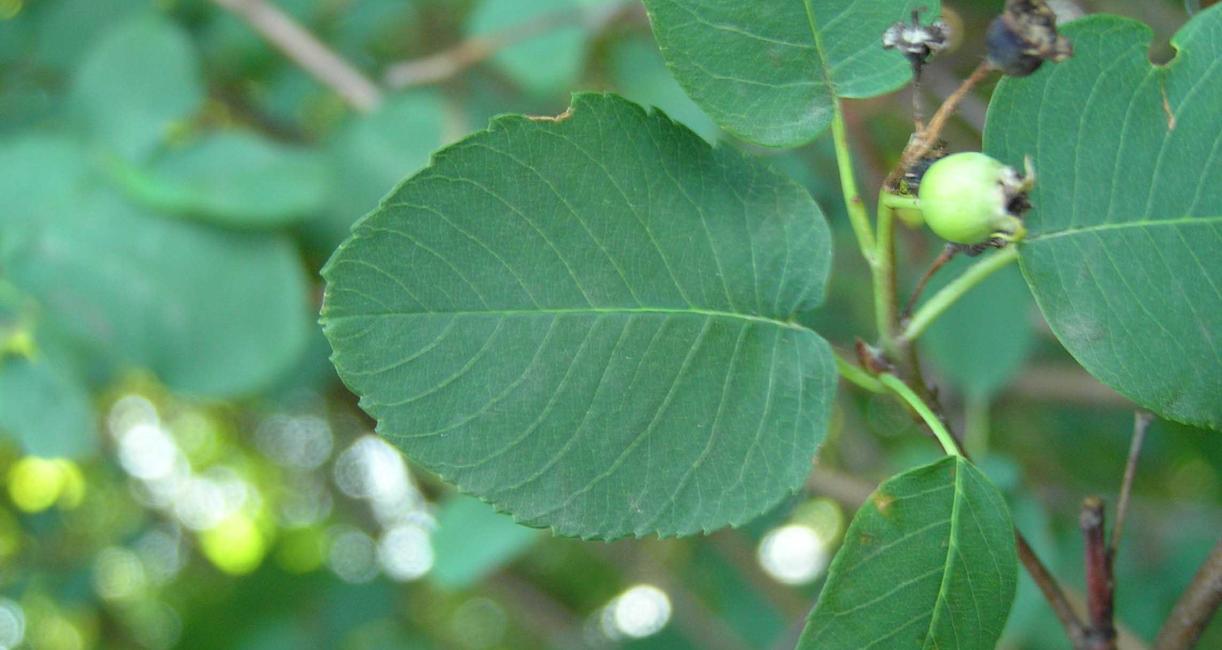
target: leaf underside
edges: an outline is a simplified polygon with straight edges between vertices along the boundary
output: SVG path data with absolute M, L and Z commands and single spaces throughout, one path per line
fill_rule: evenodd
M 1012 523 L 1003 497 L 981 472 L 961 457 L 947 457 L 927 466 L 904 472 L 881 485 L 858 511 L 829 570 L 828 579 L 799 642 L 798 650 L 860 650 L 868 648 L 917 648 L 949 650 L 992 650 L 1002 631 L 1015 593 L 1017 569 Z
M 1032 196 L 1031 235 L 1021 249 L 1021 265 L 1040 307 L 1060 341 L 1090 373 L 1139 404 L 1172 419 L 1216 429 L 1222 428 L 1222 227 L 1222 131 L 1218 127 L 1218 107 L 1222 105 L 1222 6 L 1198 14 L 1172 39 L 1179 52 L 1168 66 L 1153 66 L 1146 58 L 1152 32 L 1138 22 L 1102 15 L 1074 23 L 1064 29 L 1075 44 L 1075 57 L 1026 79 L 1003 81 L 990 107 L 985 143 L 989 153 L 1012 164 L 1020 164 L 1024 155 L 1032 156 L 1039 180 Z
M 820 303 L 831 259 L 827 226 L 809 195 L 783 177 L 729 149 L 715 149 L 681 126 L 615 96 L 579 95 L 561 118 L 498 117 L 493 126 L 437 154 L 431 165 L 392 192 L 355 230 L 324 269 L 327 286 L 322 319 L 339 373 L 386 436 L 421 464 L 529 525 L 587 538 L 687 534 L 745 522 L 800 486 L 824 432 L 837 379 L 829 347 L 820 336 L 791 322 L 792 314 Z
M 868 2 L 847 2 L 839 0 L 775 0 L 768 2 L 743 2 L 739 0 L 646 0 L 655 37 L 675 77 L 697 104 L 725 129 L 746 140 L 769 146 L 786 147 L 801 145 L 814 139 L 832 123 L 836 97 L 861 98 L 876 96 L 900 88 L 910 77 L 910 66 L 901 54 L 881 48 L 882 34 L 889 25 L 908 19 L 915 8 L 928 8 L 927 16 L 936 15 L 940 2 L 927 0 L 872 0 Z

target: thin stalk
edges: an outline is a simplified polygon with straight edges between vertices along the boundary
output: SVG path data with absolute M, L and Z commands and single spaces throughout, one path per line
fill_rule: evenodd
M 960 248 L 956 245 L 948 243 L 919 281 L 908 300 L 900 317 L 903 322 L 909 321 L 913 309 L 932 277 L 959 252 Z
M 1116 520 L 1111 533 L 1108 555 L 1110 560 L 1114 561 L 1123 531 L 1138 460 L 1145 438 L 1153 418 L 1151 413 L 1145 411 L 1137 410 L 1134 417 L 1134 423 L 1129 452 L 1127 458 L 1117 505 Z
M 899 337 L 904 341 L 909 342 L 918 339 L 936 319 L 971 289 L 982 282 L 994 273 L 1017 260 L 1018 254 L 1016 247 L 1009 246 L 979 262 L 943 288 L 918 308 Z
M 874 267 L 874 236 L 871 230 L 868 214 L 857 185 L 853 168 L 853 160 L 843 113 L 838 100 L 835 107 L 832 125 L 833 137 L 839 174 L 846 207 L 852 228 L 863 256 L 870 265 Z
M 872 268 L 876 325 L 883 349 L 892 359 L 900 358 L 896 337 L 897 319 L 894 232 L 894 220 L 893 209 L 886 205 L 883 198 L 887 193 L 883 191 L 880 195 L 877 223 L 877 238 L 875 242 L 874 264 Z
M 889 192 L 885 192 L 879 197 L 882 204 L 892 209 L 920 209 L 920 202 L 917 197 L 894 194 Z
M 886 393 L 887 390 L 884 384 L 861 368 L 843 359 L 839 354 L 834 354 L 838 372 L 843 378 L 865 390 L 876 393 Z
M 912 408 L 922 419 L 930 429 L 948 455 L 955 456 L 962 456 L 959 446 L 941 420 L 932 410 L 917 394 L 895 375 L 887 373 L 879 376 L 879 381 L 892 391 Z

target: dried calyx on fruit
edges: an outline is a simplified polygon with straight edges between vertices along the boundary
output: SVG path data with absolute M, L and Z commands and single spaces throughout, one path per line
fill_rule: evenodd
M 900 195 L 918 195 L 920 184 L 925 174 L 934 163 L 943 158 L 947 157 L 948 153 L 945 140 L 939 139 L 930 147 L 928 151 L 907 168 L 900 180 L 898 188 Z
M 899 22 L 888 28 L 883 35 L 883 49 L 897 49 L 910 61 L 915 73 L 919 74 L 921 68 L 933 55 L 947 46 L 950 33 L 950 26 L 938 19 L 928 25 L 922 25 L 919 18 L 920 10 L 914 10 L 912 14 L 911 22 Z
M 1026 230 L 1020 217 L 1030 206 L 1026 195 L 1034 184 L 1035 176 L 1028 159 L 1024 175 L 983 153 L 966 152 L 951 155 L 932 164 L 921 180 L 919 188 L 919 204 L 926 223 L 939 236 L 951 242 L 966 245 L 990 244 L 999 246 L 1024 238 Z
M 993 20 L 986 33 L 986 41 L 988 60 L 994 67 L 1011 76 L 1027 76 L 1034 72 L 1046 61 L 1060 62 L 1072 56 L 1073 50 L 1069 40 L 1056 31 L 1056 13 L 1042 0 L 1007 0 L 1003 13 Z

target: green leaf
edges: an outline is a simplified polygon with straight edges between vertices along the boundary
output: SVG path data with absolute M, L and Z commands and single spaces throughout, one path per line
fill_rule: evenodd
M 146 0 L 60 0 L 53 3 L 44 3 L 43 11 L 35 16 L 36 35 L 35 44 L 37 58 L 40 63 L 59 70 L 65 70 L 75 65 L 85 57 L 88 50 L 107 29 L 137 13 L 147 13 L 150 3 Z
M 864 3 L 839 0 L 769 0 L 765 2 L 742 2 L 738 0 L 645 0 L 659 45 L 676 78 L 692 98 L 723 128 L 746 140 L 770 146 L 797 146 L 812 140 L 831 124 L 836 97 L 859 98 L 871 97 L 897 89 L 910 78 L 910 66 L 902 55 L 882 48 L 882 34 L 888 26 L 910 18 L 912 9 L 928 7 L 926 17 L 936 15 L 940 2 L 928 0 L 873 0 Z
M 1035 207 L 1028 218 L 1030 234 L 1021 249 L 1021 264 L 1039 306 L 1059 340 L 1090 373 L 1139 404 L 1173 420 L 1222 429 L 1222 288 L 1222 135 L 1217 121 L 1222 89 L 1222 6 L 1200 12 L 1173 39 L 1178 55 L 1167 66 L 1154 66 L 1146 59 L 1152 34 L 1146 26 L 1118 17 L 1096 16 L 1067 25 L 1065 32 L 1075 43 L 1075 57 L 1024 79 L 1003 81 L 991 103 L 986 134 L 986 149 L 999 159 L 1018 165 L 1030 154 L 1040 178 L 1030 199 Z
M 1033 316 L 1030 293 L 1016 267 L 1011 265 L 994 274 L 961 298 L 935 322 L 923 336 L 931 359 L 938 369 L 964 393 L 977 398 L 988 398 L 1004 387 L 1020 370 L 1035 347 L 1035 333 L 1031 323 Z M 961 257 L 946 266 L 935 277 L 926 294 L 930 295 L 975 263 L 973 258 Z
M 132 365 L 152 369 L 170 388 L 193 394 L 222 397 L 248 393 L 265 386 L 296 361 L 306 339 L 306 279 L 294 246 L 285 238 L 227 231 L 190 221 L 165 218 L 143 212 L 113 193 L 100 188 L 72 194 L 61 206 L 21 229 L 21 245 L 9 251 L 4 265 L 14 284 L 40 302 L 47 322 L 100 356 L 111 368 Z
M 161 157 L 146 171 L 131 169 L 124 176 L 126 188 L 137 198 L 160 210 L 193 216 L 225 225 L 250 228 L 279 226 L 319 211 L 329 195 L 330 171 L 320 156 L 306 150 L 275 143 L 250 133 L 227 131 L 208 135 L 199 142 Z
M 432 538 L 436 561 L 429 575 L 432 581 L 448 589 L 464 589 L 478 582 L 525 551 L 540 536 L 537 530 L 515 524 L 508 516 L 498 513 L 489 505 L 468 497 L 457 497 L 448 501 L 438 514 L 437 529 Z
M 993 650 L 1004 626 L 1015 592 L 1017 568 L 1013 527 L 1004 498 L 982 473 L 963 458 L 955 456 L 897 475 L 882 484 L 856 514 L 845 536 L 845 543 L 830 565 L 828 578 L 799 642 L 798 650 L 823 650 L 877 648 L 937 648 L 945 650 Z
M 359 224 L 327 265 L 323 320 L 339 373 L 386 435 L 416 461 L 513 515 L 518 522 L 585 538 L 687 534 L 745 522 L 801 485 L 824 433 L 837 380 L 830 350 L 823 338 L 791 321 L 796 312 L 821 302 L 830 262 L 829 235 L 819 207 L 793 182 L 729 149 L 714 149 L 687 129 L 615 96 L 577 95 L 569 112 L 558 118 L 501 117 L 491 127 L 437 154 L 432 165 L 399 187 Z
M 0 358 L 0 438 L 7 433 L 19 442 L 24 453 L 44 457 L 84 458 L 93 454 L 97 448 L 96 417 L 87 387 L 62 358 L 50 357 L 40 351 L 33 359 L 16 357 Z
M 92 135 L 116 154 L 131 161 L 143 160 L 164 141 L 172 127 L 191 116 L 202 104 L 204 91 L 195 54 L 188 36 L 177 26 L 165 19 L 154 15 L 142 15 L 119 24 L 106 32 L 85 56 L 73 82 L 72 100 L 82 122 Z

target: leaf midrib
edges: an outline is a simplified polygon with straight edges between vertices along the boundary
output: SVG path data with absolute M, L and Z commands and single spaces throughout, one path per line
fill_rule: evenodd
M 1204 217 L 1188 217 L 1172 219 L 1154 220 L 1145 220 L 1111 223 L 1075 228 L 1070 228 L 1034 235 L 1026 239 L 1027 243 L 1058 238 L 1077 234 L 1101 231 L 1151 227 L 1156 226 L 1222 223 L 1222 216 L 1206 216 Z
M 774 326 L 804 332 L 814 331 L 794 321 L 786 321 L 762 316 L 696 308 L 685 309 L 663 308 L 626 308 L 610 307 L 606 308 L 586 307 L 584 308 L 544 308 L 538 309 L 419 311 L 396 311 L 370 312 L 333 316 L 324 316 L 324 321 L 335 322 L 348 319 L 392 317 L 429 316 L 488 316 L 511 317 L 547 315 L 605 315 L 656 314 L 667 315 L 702 316 L 708 318 L 724 318 Z
M 811 0 L 803 0 L 803 5 L 808 19 L 808 23 L 812 36 L 815 52 L 820 62 L 819 71 L 831 95 L 836 112 L 840 110 L 838 99 L 838 94 L 830 74 L 831 65 L 823 45 L 819 28 L 814 12 Z
M 947 598 L 948 586 L 953 569 L 953 555 L 957 547 L 960 515 L 960 503 L 965 497 L 962 479 L 965 469 L 960 457 L 955 458 L 955 477 L 953 486 L 952 507 L 946 552 L 943 564 L 943 575 L 935 601 L 933 612 L 927 628 L 923 647 L 929 647 L 930 642 L 935 640 L 935 633 L 941 614 L 948 606 Z

